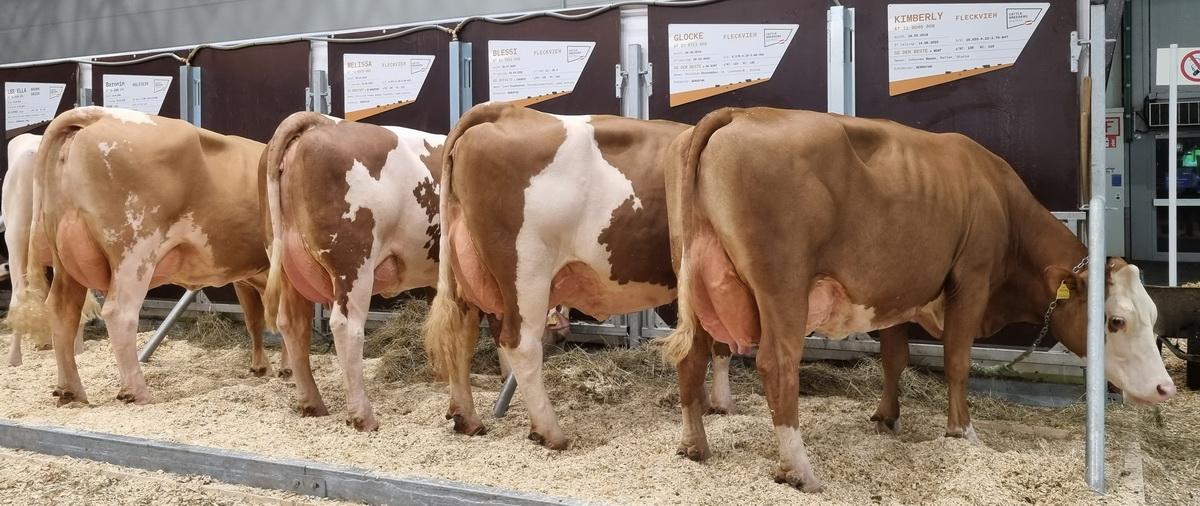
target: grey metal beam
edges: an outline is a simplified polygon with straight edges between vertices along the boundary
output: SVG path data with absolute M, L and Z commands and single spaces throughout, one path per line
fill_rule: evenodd
M 0 446 L 47 454 L 94 460 L 127 467 L 180 474 L 205 475 L 226 483 L 281 490 L 318 497 L 375 504 L 488 505 L 588 504 L 577 500 L 415 476 L 397 477 L 370 470 L 294 459 L 276 459 L 248 453 L 59 427 L 22 425 L 10 420 L 0 419 Z

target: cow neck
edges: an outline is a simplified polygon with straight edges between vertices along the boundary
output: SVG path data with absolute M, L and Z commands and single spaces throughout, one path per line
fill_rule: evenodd
M 1079 264 L 1087 255 L 1087 248 L 1056 217 L 1029 196 L 1030 205 L 1024 206 L 1029 211 L 1023 216 L 1019 216 L 1012 222 L 1014 242 L 1017 249 L 1018 264 L 1014 266 L 1016 271 L 1007 273 L 1008 279 L 1020 284 L 1018 292 L 1010 294 L 1025 302 L 1018 319 L 1025 322 L 1042 324 L 1046 310 L 1054 299 L 1054 295 L 1047 287 L 1044 276 L 1045 269 L 1053 265 L 1068 270 L 1075 269 L 1081 275 L 1088 271 L 1086 265 L 1079 269 Z

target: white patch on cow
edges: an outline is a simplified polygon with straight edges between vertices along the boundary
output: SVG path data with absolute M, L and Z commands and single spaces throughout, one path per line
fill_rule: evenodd
M 151 116 L 143 112 L 126 109 L 116 108 L 98 108 L 108 115 L 125 123 L 132 123 L 154 125 L 158 125 Z
M 103 142 L 99 142 L 98 147 L 106 158 L 110 153 L 110 152 L 118 147 L 118 143 L 116 142 L 109 143 Z M 107 160 L 106 163 L 107 166 Z
M 553 116 L 561 121 L 567 135 L 547 168 L 532 177 L 526 189 L 523 225 L 516 238 L 516 284 L 519 301 L 536 301 L 548 293 L 551 277 L 567 263 L 578 261 L 587 264 L 597 272 L 608 296 L 628 299 L 632 296 L 645 298 L 654 286 L 642 283 L 628 283 L 623 285 L 611 280 L 612 270 L 609 249 L 600 240 L 600 234 L 609 226 L 612 213 L 630 198 L 636 198 L 631 181 L 603 157 L 596 140 L 590 116 Z M 521 308 L 522 319 L 538 319 L 548 307 L 535 305 Z
M 132 193 L 127 196 L 125 203 L 125 213 L 127 222 L 136 237 L 140 231 L 143 220 L 144 221 L 147 210 L 140 205 L 140 200 L 138 195 Z
M 421 159 L 430 155 L 428 146 L 440 146 L 445 142 L 445 136 L 399 127 L 383 127 L 397 136 L 397 147 L 389 152 L 377 180 L 360 161 L 355 160 L 346 177 L 348 191 L 344 198 L 350 209 L 341 216 L 354 222 L 360 209 L 370 209 L 374 223 L 370 257 L 361 260 L 376 262 L 372 269 L 389 256 L 396 256 L 405 269 L 401 277 L 407 289 L 436 283 L 437 265 L 422 249 L 412 246 L 425 244 L 428 240 L 428 228 L 440 222 L 436 213 L 430 218 L 413 193 L 423 181 L 432 180 L 432 175 Z M 435 180 L 433 188 L 436 195 L 437 187 Z
M 641 210 L 643 206 L 641 201 L 639 197 L 634 196 L 633 209 L 636 210 Z
M 1120 318 L 1124 320 L 1124 327 L 1115 332 L 1106 330 L 1105 355 L 1105 368 L 1106 378 L 1119 388 L 1125 397 L 1143 403 L 1157 402 L 1170 397 L 1175 391 L 1174 383 L 1164 366 L 1153 329 L 1158 315 L 1156 306 L 1140 281 L 1140 272 L 1136 266 L 1126 265 L 1114 271 L 1105 305 L 1107 319 Z
M 334 233 L 330 235 L 330 240 L 331 244 L 336 244 L 338 237 L 339 233 Z

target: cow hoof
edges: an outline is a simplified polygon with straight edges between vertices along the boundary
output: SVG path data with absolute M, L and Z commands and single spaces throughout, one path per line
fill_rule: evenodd
M 297 407 L 302 417 L 319 417 L 328 415 L 328 412 L 325 406 L 321 405 L 301 405 Z
M 354 418 L 347 418 L 346 421 L 347 426 L 353 426 L 358 432 L 370 432 L 377 431 L 379 426 L 378 422 L 372 418 L 352 417 Z
M 946 437 L 965 439 L 973 443 L 981 443 L 972 425 L 968 425 L 965 429 L 958 428 L 948 429 L 947 428 Z
M 447 419 L 454 421 L 454 430 L 456 433 L 463 434 L 470 436 L 479 436 L 486 435 L 487 433 L 486 427 L 480 423 L 472 424 L 468 424 L 462 415 L 458 414 L 446 415 Z
M 87 399 L 77 395 L 73 392 L 60 387 L 55 389 L 52 393 L 52 396 L 57 398 L 57 406 L 60 407 L 73 402 L 78 402 L 87 403 Z
M 116 397 L 117 399 L 126 403 L 131 404 L 144 405 L 150 402 L 148 398 L 140 398 L 135 394 L 122 391 L 118 393 Z
M 529 439 L 540 445 L 553 450 L 563 450 L 567 448 L 568 443 L 565 439 L 555 442 L 544 437 L 539 433 L 535 431 L 531 431 L 528 436 Z
M 53 345 L 50 343 L 40 343 L 34 345 L 32 349 L 39 351 L 44 351 L 53 349 Z
M 277 373 L 277 377 L 282 379 L 286 379 L 291 378 L 292 374 L 292 368 L 281 368 Z
M 696 445 L 680 444 L 677 448 L 677 455 L 685 456 L 689 459 L 696 462 L 701 462 L 706 460 L 711 457 L 711 452 L 707 447 L 703 447 Z
M 785 483 L 798 489 L 806 493 L 817 493 L 822 491 L 823 486 L 819 479 L 811 475 L 806 477 L 801 473 L 793 471 L 786 472 L 782 470 L 778 470 L 774 479 L 776 483 L 784 484 Z
M 714 405 L 707 409 L 706 414 L 709 415 L 737 415 L 737 409 L 733 407 L 726 407 Z
M 875 430 L 878 435 L 900 436 L 901 432 L 901 423 L 899 419 L 881 416 L 877 414 L 871 417 L 871 420 L 875 422 Z
M 267 375 L 270 371 L 269 367 L 263 366 L 252 366 L 249 370 L 251 374 L 257 377 L 262 377 Z

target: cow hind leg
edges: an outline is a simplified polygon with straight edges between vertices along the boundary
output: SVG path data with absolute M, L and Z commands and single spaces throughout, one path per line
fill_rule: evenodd
M 283 337 L 289 360 L 288 371 L 294 382 L 298 401 L 297 408 L 301 416 L 324 416 L 328 413 L 312 374 L 310 359 L 311 341 L 311 323 L 314 312 L 313 304 L 305 299 L 291 285 L 285 285 L 280 294 L 277 326 Z
M 120 375 L 121 386 L 116 399 L 135 404 L 148 404 L 152 400 L 140 365 L 137 359 L 137 344 L 136 339 L 139 314 L 147 289 L 146 283 L 139 281 L 121 283 L 119 274 L 113 278 L 118 280 L 106 298 L 102 311 L 108 332 L 111 347 L 115 357 Z M 73 323 L 78 324 L 77 318 Z
M 710 398 L 710 405 L 706 413 L 713 414 L 737 414 L 737 409 L 732 396 L 729 374 L 732 355 L 730 348 L 727 344 L 708 338 L 711 343 L 712 375 L 712 386 Z
M 438 291 L 431 305 L 430 312 L 423 330 L 427 352 L 439 377 L 449 382 L 450 392 L 449 404 L 445 418 L 454 422 L 454 432 L 471 436 L 484 435 L 487 431 L 474 406 L 470 380 L 470 364 L 479 335 L 480 311 L 455 295 L 454 289 Z
M 543 377 L 543 348 L 542 341 L 546 323 L 545 309 L 540 305 L 533 304 L 531 309 L 521 312 L 520 337 L 516 348 L 501 347 L 499 351 L 507 356 L 531 419 L 530 439 L 548 448 L 558 450 L 565 449 L 568 443 L 559 423 L 548 394 L 545 389 Z M 539 300 L 548 300 L 548 294 L 544 294 Z M 502 337 L 502 345 L 506 342 Z
M 345 300 L 345 303 L 337 302 L 332 306 L 330 325 L 335 341 L 337 357 L 343 373 L 344 384 L 347 394 L 347 411 L 346 424 L 360 431 L 373 431 L 378 429 L 378 423 L 374 416 L 367 393 L 363 368 L 363 348 L 365 337 L 364 325 L 370 298 L 372 275 L 370 269 L 359 273 L 358 280 L 366 280 L 352 287 L 350 294 L 340 294 L 335 292 L 335 300 Z
M 796 329 L 806 329 L 806 317 L 796 315 L 796 307 L 807 307 L 807 298 L 789 299 L 771 293 L 788 293 L 763 290 L 765 295 L 759 298 L 762 315 L 762 333 L 756 365 L 762 379 L 778 442 L 780 462 L 775 477 L 776 483 L 786 483 L 805 492 L 819 492 L 823 487 L 811 466 L 799 427 L 798 404 L 798 368 L 803 352 L 805 331 Z
M 899 393 L 899 384 L 901 375 L 909 361 L 909 350 L 907 336 L 907 324 L 901 324 L 896 326 L 879 330 L 881 359 L 883 371 L 883 388 L 882 395 L 874 415 L 869 419 L 876 423 L 875 427 L 876 433 L 897 436 L 901 433 Z
M 254 375 L 260 377 L 270 375 L 272 371 L 264 346 L 264 332 L 265 328 L 264 309 L 260 292 L 249 283 L 235 282 L 234 287 L 237 298 L 243 310 L 245 325 L 250 336 L 252 344 L 252 351 L 250 367 L 250 372 Z
M 82 309 L 86 295 L 86 288 L 69 275 L 61 273 L 53 279 L 47 301 L 53 317 L 51 323 L 51 335 L 57 367 L 57 384 L 52 394 L 57 400 L 57 405 L 62 406 L 72 402 L 88 402 L 78 371 L 72 344 L 78 325 L 78 316 Z
M 682 310 L 680 323 L 676 330 L 677 335 L 670 339 L 690 340 L 691 344 L 687 352 L 677 364 L 683 425 L 683 434 L 676 453 L 695 461 L 707 460 L 711 454 L 703 422 L 703 416 L 709 409 L 704 383 L 709 357 L 709 342 L 711 338 L 701 327 L 698 322 L 691 320 L 687 310 Z

